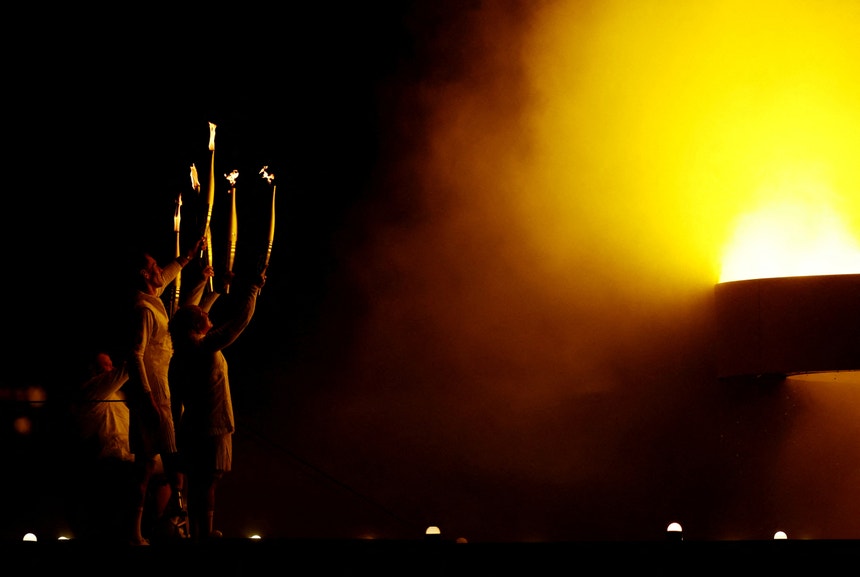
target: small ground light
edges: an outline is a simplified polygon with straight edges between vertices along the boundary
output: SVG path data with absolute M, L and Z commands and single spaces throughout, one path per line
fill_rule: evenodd
M 23 540 L 24 541 L 29 541 L 36 542 L 37 538 L 35 534 L 33 533 L 28 533 L 24 535 Z
M 773 537 L 775 540 L 780 539 L 787 539 L 787 534 L 783 531 L 777 531 L 774 535 Z
M 682 528 L 680 524 L 676 522 L 671 522 L 668 526 L 666 530 L 667 536 L 670 540 L 677 540 L 679 541 L 683 539 L 683 532 Z
M 257 534 L 255 534 L 250 536 L 250 539 L 261 539 L 261 536 Z
M 425 538 L 428 540 L 438 540 L 441 538 L 441 534 L 440 529 L 436 526 L 429 526 L 425 532 Z

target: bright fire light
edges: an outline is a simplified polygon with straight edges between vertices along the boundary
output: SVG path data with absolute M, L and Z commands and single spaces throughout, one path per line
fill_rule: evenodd
M 629 278 L 660 278 L 676 287 L 682 282 L 720 282 L 750 278 L 860 273 L 860 163 L 860 81 L 855 71 L 860 49 L 856 34 L 860 5 L 853 2 L 808 2 L 797 0 L 670 2 L 634 2 L 608 0 L 600 3 L 550 2 L 525 48 L 533 107 L 526 117 L 534 141 L 529 151 L 536 165 L 517 210 L 531 226 L 524 227 L 542 256 L 534 262 L 563 271 L 593 271 L 592 259 L 601 263 L 602 281 L 624 289 Z M 618 279 L 612 279 L 610 265 L 618 264 Z M 641 281 L 634 289 L 644 297 Z
M 745 214 L 740 218 L 734 236 L 725 253 L 720 282 L 757 278 L 860 273 L 860 248 L 837 213 L 828 207 L 811 202 L 789 202 L 764 206 L 757 211 Z

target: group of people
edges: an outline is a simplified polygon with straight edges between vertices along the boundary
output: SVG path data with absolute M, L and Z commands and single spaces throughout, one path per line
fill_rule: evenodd
M 211 263 L 196 268 L 192 284 L 183 281 L 179 307 L 175 311 L 165 303 L 166 292 L 182 271 L 206 249 L 207 238 L 203 235 L 182 255 L 161 267 L 151 253 L 141 253 L 133 269 L 134 287 L 128 326 L 114 340 L 113 354 L 99 349 L 73 405 L 81 446 L 92 459 L 91 477 L 85 483 L 95 494 L 81 494 L 80 532 L 86 537 L 119 538 L 133 545 L 148 545 L 153 538 L 182 538 L 205 539 L 221 534 L 213 527 L 216 485 L 232 466 L 232 437 L 235 427 L 227 364 L 222 350 L 234 342 L 250 323 L 255 311 L 257 297 L 266 280 L 264 268 L 238 284 L 231 270 L 216 278 Z M 220 300 L 230 304 L 218 309 L 217 324 L 208 315 L 213 304 Z M 103 497 L 109 489 L 120 493 L 112 503 Z

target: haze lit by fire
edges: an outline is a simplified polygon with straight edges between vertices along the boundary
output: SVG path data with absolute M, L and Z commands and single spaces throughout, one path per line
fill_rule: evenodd
M 351 375 L 371 380 L 403 370 L 440 386 L 468 383 L 458 394 L 508 391 L 528 404 L 555 403 L 558 390 L 586 392 L 614 388 L 623 370 L 647 375 L 651 364 L 676 362 L 656 352 L 655 330 L 706 332 L 706 327 L 691 327 L 718 282 L 751 277 L 860 272 L 860 164 L 860 81 L 855 73 L 860 51 L 856 33 L 860 3 L 755 2 L 618 1 L 544 2 L 504 11 L 483 3 L 465 22 L 433 39 L 420 82 L 408 83 L 385 112 L 398 120 L 394 144 L 401 162 L 390 165 L 384 181 L 393 192 L 368 212 L 367 243 L 349 246 L 353 278 L 364 299 L 363 319 L 355 324 L 357 348 Z M 683 338 L 665 335 L 665 343 Z
M 328 382 L 349 382 L 336 396 L 320 391 L 312 409 L 316 456 L 340 452 L 341 470 L 385 476 L 395 462 L 398 484 L 385 498 L 403 512 L 433 510 L 432 524 L 473 516 L 471 532 L 502 532 L 516 516 L 523 533 L 551 518 L 535 537 L 577 534 L 558 514 L 564 502 L 578 519 L 607 519 L 606 535 L 625 537 L 607 518 L 625 509 L 620 503 L 652 502 L 655 488 L 629 482 L 653 477 L 656 462 L 703 474 L 687 484 L 697 489 L 724 473 L 715 459 L 697 446 L 664 451 L 664 442 L 704 430 L 721 415 L 708 400 L 722 390 L 713 385 L 711 305 L 715 283 L 751 277 L 860 272 L 860 111 L 859 42 L 860 3 L 778 2 L 608 1 L 480 2 L 449 28 L 427 39 L 414 71 L 397 78 L 383 109 L 391 127 L 379 194 L 355 218 L 359 232 L 344 237 L 345 291 L 333 295 L 332 315 L 357 302 L 348 325 L 332 321 L 324 341 L 348 340 Z M 361 445 L 344 443 L 344 425 L 360 433 Z M 666 526 L 646 508 L 639 526 Z M 434 479 L 431 494 L 415 494 L 429 478 Z M 672 489 L 662 506 L 685 498 Z
M 701 279 L 725 281 L 761 277 L 860 272 L 860 187 L 858 113 L 860 86 L 855 70 L 860 52 L 855 26 L 860 8 L 854 2 L 675 2 L 548 3 L 523 52 L 532 86 L 533 170 L 529 185 L 519 196 L 530 219 L 532 237 L 558 267 L 575 266 L 578 247 L 597 244 L 613 254 L 612 260 L 633 262 L 655 273 L 674 275 L 693 270 Z
M 823 6 L 801 2 L 545 2 L 510 11 L 483 5 L 462 28 L 441 35 L 431 48 L 433 67 L 396 103 L 401 132 L 394 140 L 403 161 L 387 177 L 397 192 L 384 200 L 385 222 L 374 221 L 367 252 L 359 250 L 354 269 L 371 303 L 372 333 L 380 339 L 395 318 L 395 336 L 412 321 L 441 340 L 440 351 L 453 350 L 454 362 L 470 364 L 485 354 L 507 365 L 520 358 L 556 374 L 581 369 L 586 358 L 600 374 L 624 355 L 616 349 L 641 341 L 640 332 L 670 311 L 678 312 L 710 295 L 715 283 L 746 278 L 860 272 L 860 106 L 858 3 L 836 1 Z M 367 349 L 391 350 L 364 338 Z

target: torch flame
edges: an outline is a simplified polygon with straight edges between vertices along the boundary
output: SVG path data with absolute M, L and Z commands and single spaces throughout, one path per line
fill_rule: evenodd
M 176 206 L 174 216 L 174 232 L 179 233 L 180 231 L 181 210 L 182 202 L 182 196 L 180 192 L 177 197 Z
M 216 126 L 213 122 L 209 122 L 210 135 L 209 144 L 209 150 L 214 152 L 215 148 L 215 132 Z
M 260 170 L 259 174 L 261 174 L 263 179 L 267 181 L 270 185 L 271 184 L 273 179 L 274 179 L 274 174 L 271 174 L 267 172 L 268 166 L 262 166 L 264 167 Z
M 200 187 L 197 170 L 195 164 L 192 163 L 190 170 L 190 175 L 192 187 L 195 191 L 199 193 Z

